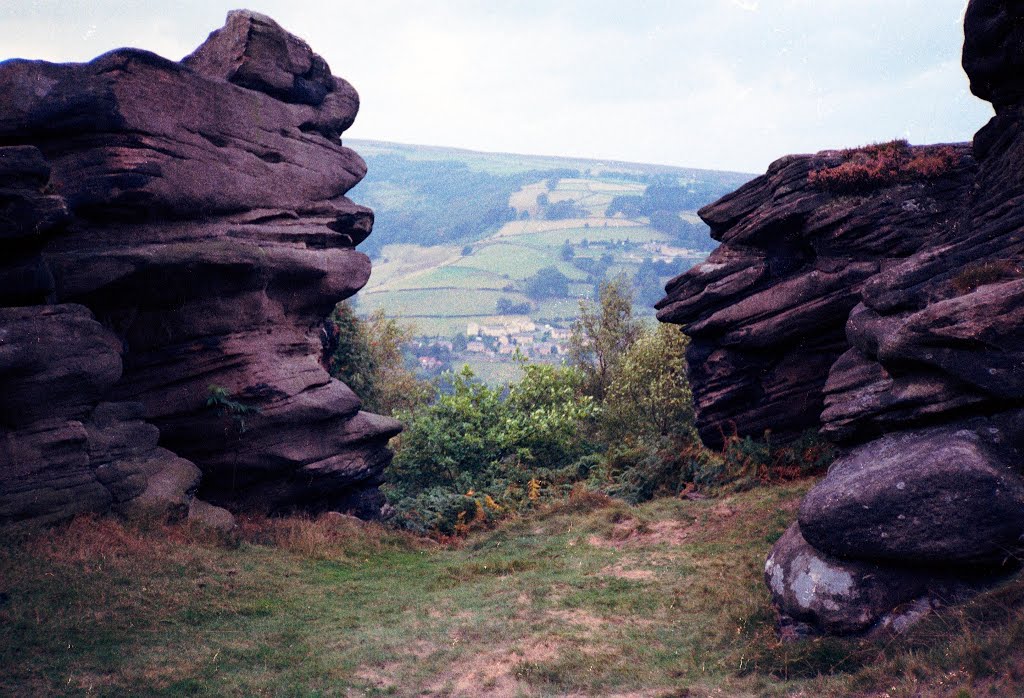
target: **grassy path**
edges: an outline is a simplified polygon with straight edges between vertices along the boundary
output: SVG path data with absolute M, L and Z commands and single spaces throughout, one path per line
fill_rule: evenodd
M 230 547 L 192 530 L 161 527 L 138 533 L 109 520 L 84 519 L 50 533 L 6 543 L 0 555 L 0 695 L 30 695 L 381 695 L 526 696 L 961 695 L 957 685 L 1014 690 L 1012 671 L 997 681 L 990 677 L 1015 661 L 999 652 L 1021 629 L 1021 611 L 1000 597 L 1011 628 L 989 632 L 958 616 L 976 648 L 968 653 L 959 637 L 928 649 L 837 640 L 810 641 L 787 646 L 775 640 L 772 612 L 760 577 L 764 556 L 790 520 L 806 483 L 704 501 L 660 500 L 637 508 L 599 501 L 570 504 L 472 536 L 457 547 L 441 546 L 340 517 L 245 522 L 241 543 Z M 948 692 L 914 693 L 938 680 L 953 688 Z M 978 666 L 960 673 L 959 665 L 973 659 Z

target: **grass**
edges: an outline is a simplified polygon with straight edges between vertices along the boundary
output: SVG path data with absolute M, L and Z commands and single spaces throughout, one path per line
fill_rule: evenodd
M 1016 263 L 1010 260 L 979 261 L 965 267 L 952 278 L 951 285 L 957 295 L 964 295 L 972 292 L 984 285 L 1002 282 L 1019 278 L 1024 274 L 1024 264 Z
M 473 254 L 459 262 L 460 266 L 504 276 L 509 279 L 524 279 L 534 275 L 542 268 L 555 265 L 559 260 L 556 249 L 546 250 L 537 249 L 517 244 L 500 243 L 483 245 L 476 249 Z
M 772 613 L 761 577 L 764 556 L 791 520 L 807 481 L 702 502 L 663 498 L 634 509 L 598 496 L 578 498 L 453 544 L 439 545 L 340 517 L 244 520 L 239 541 L 224 542 L 195 529 L 168 527 L 131 530 L 112 520 L 88 518 L 30 537 L 5 541 L 0 551 L 0 695 L 399 695 L 501 696 L 596 695 L 676 696 L 833 695 L 1019 695 L 1024 686 L 1024 584 L 1013 582 L 960 609 L 944 612 L 895 641 L 811 640 L 782 646 L 775 638 Z
M 420 288 L 450 289 L 454 288 L 500 290 L 510 284 L 510 280 L 505 276 L 453 264 L 449 264 L 428 271 L 421 274 L 400 279 L 389 285 L 387 289 L 391 291 Z M 472 258 L 464 258 L 468 261 Z
M 460 259 L 460 246 L 434 246 L 428 247 L 409 244 L 385 245 L 379 258 L 374 260 L 370 279 L 363 292 L 380 288 L 404 278 L 429 271 L 443 264 Z
M 443 301 L 439 302 L 437 289 L 413 289 L 385 293 L 381 292 L 366 292 L 359 294 L 359 312 L 372 312 L 379 307 L 384 309 L 390 317 L 402 319 L 411 319 L 418 325 L 420 318 L 431 317 L 458 317 L 467 318 L 485 315 L 493 315 L 498 298 L 509 295 L 503 292 L 474 289 L 456 289 L 443 292 Z

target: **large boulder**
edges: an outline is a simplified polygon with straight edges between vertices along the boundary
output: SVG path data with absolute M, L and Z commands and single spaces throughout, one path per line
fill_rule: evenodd
M 729 433 L 758 437 L 770 429 L 776 439 L 786 439 L 818 426 L 829 368 L 848 348 L 844 325 L 865 283 L 894 262 L 904 259 L 945 233 L 967 196 L 976 167 L 967 145 L 905 148 L 905 159 L 943 158 L 944 168 L 926 176 L 879 181 L 875 186 L 839 195 L 814 180 L 815 173 L 836 168 L 863 155 L 855 151 L 827 151 L 811 156 L 787 156 L 770 165 L 767 173 L 699 212 L 721 244 L 705 262 L 669 282 L 665 297 L 657 304 L 659 320 L 677 324 L 691 337 L 688 360 L 700 436 L 707 445 L 718 448 Z
M 794 622 L 806 624 L 813 631 L 841 634 L 861 633 L 880 626 L 894 625 L 899 628 L 898 617 L 905 613 L 915 614 L 923 602 L 928 607 L 938 603 L 938 596 L 929 590 L 939 586 L 931 572 L 859 561 L 843 560 L 818 551 L 804 539 L 799 526 L 794 523 L 776 543 L 766 561 L 764 575 L 774 604 L 787 624 Z
M 801 504 L 799 518 L 802 534 L 815 548 L 839 557 L 937 564 L 999 564 L 1013 558 L 1024 542 L 1024 479 L 1006 463 L 1013 458 L 1000 428 L 986 420 L 978 420 L 972 428 L 952 426 L 889 434 L 851 450 L 832 465 L 826 478 L 811 490 Z

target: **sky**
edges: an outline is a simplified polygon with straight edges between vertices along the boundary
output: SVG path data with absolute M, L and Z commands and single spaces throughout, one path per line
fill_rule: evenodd
M 967 141 L 993 114 L 990 106 L 972 96 L 960 64 L 964 0 L 283 0 L 248 0 L 248 8 L 268 15 L 304 40 L 361 93 L 361 113 L 346 137 L 507 152 L 621 160 L 758 173 L 782 155 L 903 138 L 915 143 Z M 0 7 L 0 59 L 18 57 L 81 62 L 119 46 L 136 46 L 178 61 L 197 47 L 237 4 L 220 0 L 4 0 Z

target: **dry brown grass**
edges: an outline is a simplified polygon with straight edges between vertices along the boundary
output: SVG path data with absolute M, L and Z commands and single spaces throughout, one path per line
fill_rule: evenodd
M 931 146 L 912 149 L 905 139 L 887 142 L 842 151 L 843 162 L 838 165 L 810 172 L 807 182 L 813 187 L 838 193 L 862 193 L 885 186 L 903 183 L 924 181 L 944 175 L 959 163 L 959 156 L 956 150 L 949 146 Z
M 972 292 L 985 285 L 1016 279 L 1024 276 L 1024 263 L 1007 260 L 993 260 L 974 263 L 965 267 L 952 279 L 951 284 L 953 289 L 957 295 L 965 295 Z

